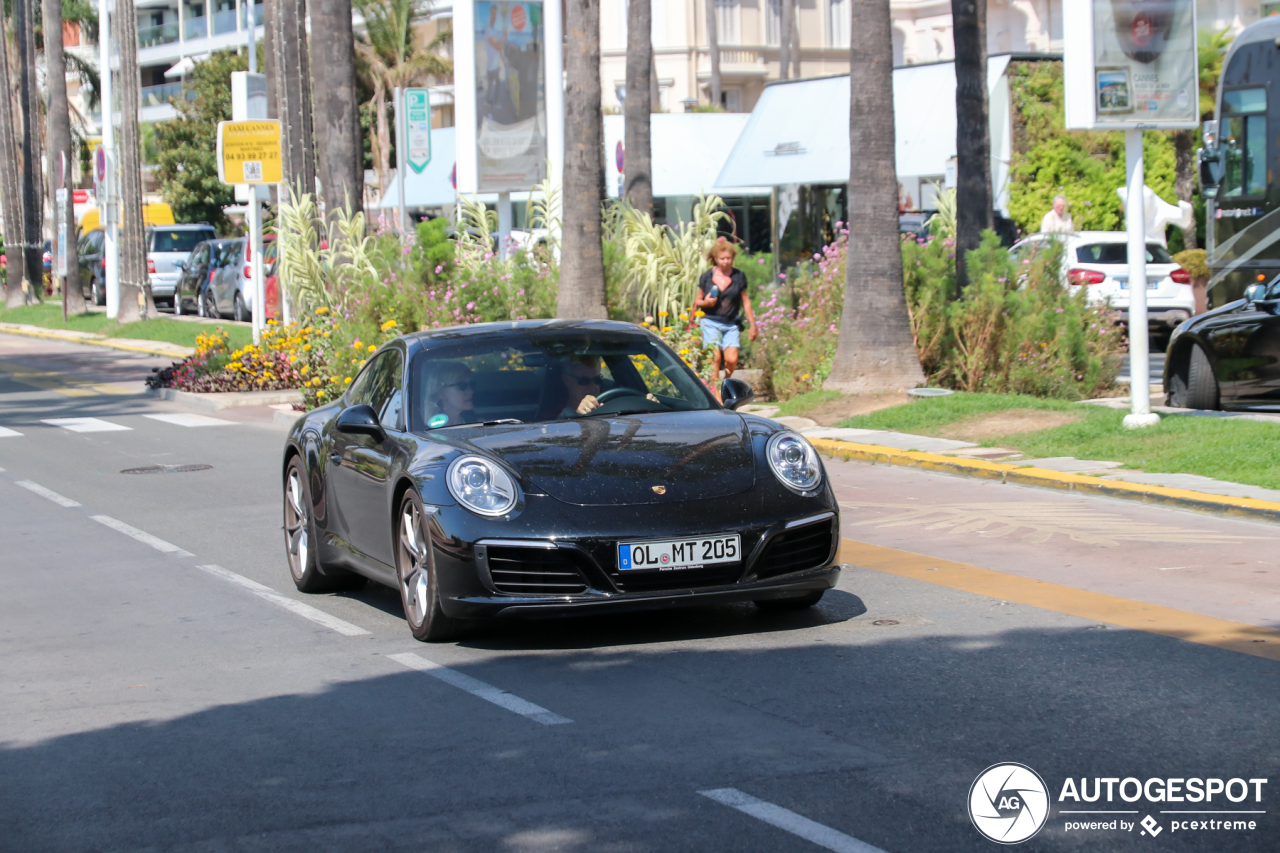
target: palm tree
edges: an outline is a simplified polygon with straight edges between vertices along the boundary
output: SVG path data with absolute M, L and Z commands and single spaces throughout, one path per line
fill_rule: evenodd
M 345 206 L 353 213 L 363 209 L 363 162 L 356 89 L 355 55 L 351 0 L 311 0 L 312 97 L 316 138 L 318 142 L 318 169 L 328 216 L 331 220 L 338 209 Z
M 272 0 L 274 32 L 271 41 L 274 55 L 268 73 L 275 72 L 274 87 L 278 117 L 281 121 L 284 184 L 302 194 L 315 194 L 315 158 L 310 81 L 310 61 L 307 47 L 306 18 L 306 0 Z
M 4 238 L 7 260 L 6 271 L 6 308 L 20 308 L 25 301 L 21 284 L 24 271 L 24 218 L 22 209 L 20 144 L 15 131 L 16 125 L 11 94 L 16 89 L 11 85 L 8 43 L 8 30 L 4 3 L 0 1 L 0 204 L 4 222 Z
M 41 158 L 42 143 L 40 129 L 41 101 L 36 72 L 35 30 L 32 0 L 12 0 L 18 56 L 19 83 L 18 89 L 22 134 L 20 146 L 22 170 L 23 233 L 24 275 L 28 285 L 28 298 L 38 302 L 43 289 L 42 237 L 43 215 L 43 176 Z
M 61 0 L 43 0 L 43 22 L 46 35 L 44 42 L 47 76 L 48 103 L 47 114 L 47 137 L 51 174 L 59 174 L 59 159 L 65 159 L 66 169 L 65 175 L 67 199 L 64 205 L 65 219 L 61 222 L 56 221 L 57 206 L 55 202 L 55 232 L 60 228 L 59 241 L 66 240 L 67 268 L 63 289 L 64 308 L 68 315 L 85 313 L 85 304 L 79 278 L 79 265 L 76 261 L 75 252 L 76 223 L 71 198 L 71 169 L 74 162 L 66 84 L 66 64 L 61 35 L 63 28 Z
M 952 0 L 953 34 L 955 55 L 957 180 L 956 261 L 958 291 L 968 285 L 965 255 L 980 245 L 982 231 L 993 227 L 993 205 L 990 169 L 990 148 L 986 70 L 986 0 Z
M 779 23 L 779 43 L 780 49 L 779 58 L 780 70 L 779 77 L 783 80 L 790 79 L 791 54 L 793 41 L 792 32 L 795 17 L 794 0 L 781 0 Z
M 115 31 L 121 35 L 118 41 L 119 67 L 117 74 L 117 90 L 120 97 L 121 119 L 119 141 L 120 216 L 119 265 L 120 300 L 117 321 L 123 324 L 141 319 L 137 296 L 145 294 L 146 317 L 155 316 L 156 311 L 151 292 L 147 264 L 141 179 L 142 165 L 139 116 L 140 108 L 140 76 L 137 58 L 137 24 L 133 0 L 116 0 Z M 104 120 L 110 120 L 110 113 L 104 106 Z
M 415 25 L 427 19 L 431 8 L 430 0 L 355 0 L 366 23 L 366 32 L 358 37 L 355 45 L 358 58 L 362 61 L 363 75 L 374 90 L 372 101 L 375 109 L 376 131 L 372 147 L 382 193 L 388 189 L 391 150 L 388 99 L 393 90 L 423 83 L 431 76 L 444 76 L 452 73 L 452 63 L 434 51 L 451 39 L 452 31 L 444 30 L 425 48 L 418 45 L 414 37 Z M 397 152 L 398 162 L 403 163 L 401 152 Z
M 651 32 L 652 22 L 651 0 L 630 0 L 628 8 L 628 35 L 625 89 L 626 93 L 624 130 L 625 138 L 625 195 L 632 207 L 645 214 L 652 214 L 653 206 L 651 133 L 652 93 L 654 78 L 652 71 L 654 60 Z M 712 69 L 718 71 L 718 62 Z
M 915 348 L 905 298 L 897 209 L 893 99 L 891 26 L 888 1 L 851 3 L 850 74 L 850 167 L 847 278 L 840 333 L 827 388 L 848 393 L 874 393 L 916 387 L 924 380 Z
M 563 233 L 557 317 L 602 319 L 606 317 L 601 206 L 604 194 L 602 90 L 600 72 L 600 0 L 568 0 L 565 14 L 566 36 L 565 148 L 564 177 Z
M 710 102 L 713 107 L 719 107 L 721 103 L 721 86 L 720 55 L 718 41 L 718 30 L 716 16 L 716 0 L 704 0 L 706 15 L 706 24 L 709 54 L 710 82 Z M 645 37 L 649 39 L 649 33 L 646 29 Z

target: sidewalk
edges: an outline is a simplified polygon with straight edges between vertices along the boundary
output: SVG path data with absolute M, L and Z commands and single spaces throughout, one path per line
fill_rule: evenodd
M 1083 460 L 1072 457 L 1026 458 L 1013 448 L 985 447 L 969 442 L 881 430 L 822 427 L 804 417 L 771 418 L 807 436 L 822 455 L 843 459 L 918 468 L 964 476 L 1152 502 L 1201 511 L 1280 521 L 1280 491 L 1190 474 L 1145 472 L 1121 469 L 1122 463 L 1102 460 Z M 1237 418 L 1275 422 L 1280 427 L 1280 416 L 1244 413 L 1209 412 L 1153 406 L 1166 415 Z M 770 418 L 777 410 L 776 406 L 745 406 L 742 410 Z
M 0 322 L 0 333 L 112 348 L 125 351 L 168 357 L 181 360 L 194 354 L 193 348 L 161 341 L 111 337 L 98 334 L 62 329 L 50 329 L 32 325 Z

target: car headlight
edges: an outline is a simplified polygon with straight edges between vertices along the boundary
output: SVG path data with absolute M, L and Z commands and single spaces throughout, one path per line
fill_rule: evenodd
M 455 460 L 449 467 L 446 480 L 449 491 L 458 502 L 471 511 L 484 516 L 500 516 L 512 511 L 519 499 L 519 487 L 502 468 L 484 458 L 473 456 L 464 456 Z
M 816 452 L 806 440 L 793 433 L 781 432 L 771 437 L 766 448 L 766 455 L 770 466 L 774 473 L 784 485 L 796 491 L 805 492 L 812 491 L 821 481 L 822 471 Z

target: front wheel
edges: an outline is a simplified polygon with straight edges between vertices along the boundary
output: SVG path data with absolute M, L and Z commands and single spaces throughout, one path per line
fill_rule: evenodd
M 95 305 L 102 306 L 106 304 L 106 298 L 105 289 L 102 283 L 95 277 L 91 282 L 91 297 Z
M 1186 396 L 1186 406 L 1193 409 L 1214 410 L 1219 408 L 1219 386 L 1207 356 L 1199 345 L 1193 345 L 1189 360 Z
M 332 569 L 322 573 L 318 557 L 318 542 L 311 514 L 311 501 L 305 468 L 300 457 L 295 456 L 290 462 L 286 472 L 284 484 L 284 531 L 287 556 L 292 578 L 298 590 L 309 593 L 325 592 L 362 586 L 365 579 L 348 572 Z
M 201 303 L 203 308 L 203 316 L 207 318 L 216 319 L 222 319 L 218 309 L 216 297 L 213 292 L 212 287 L 209 287 L 204 290 Z
M 806 609 L 819 603 L 826 590 L 816 590 L 797 596 L 788 598 L 756 600 L 755 605 L 763 611 L 770 612 L 792 611 Z
M 182 300 L 179 292 L 175 289 L 173 300 L 173 312 L 175 316 L 183 316 L 183 311 Z
M 441 609 L 437 575 L 431 553 L 432 546 L 428 527 L 429 521 L 419 497 L 410 489 L 402 499 L 396 528 L 397 532 L 396 560 L 399 585 L 404 613 L 414 639 L 427 642 L 449 641 L 458 633 L 459 621 L 445 615 Z
M 236 322 L 246 322 L 251 318 L 241 293 L 237 292 L 234 297 L 233 304 L 233 317 Z

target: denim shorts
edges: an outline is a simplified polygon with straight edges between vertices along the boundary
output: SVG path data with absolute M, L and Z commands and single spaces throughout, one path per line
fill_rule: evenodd
M 715 345 L 723 349 L 740 348 L 740 331 L 736 324 L 725 324 L 714 320 L 709 316 L 704 316 L 701 321 L 702 337 L 704 346 Z

